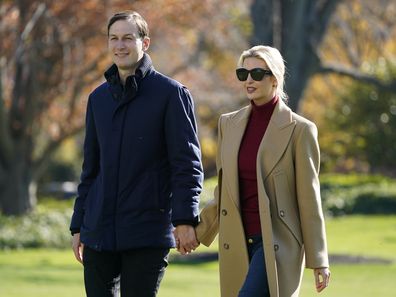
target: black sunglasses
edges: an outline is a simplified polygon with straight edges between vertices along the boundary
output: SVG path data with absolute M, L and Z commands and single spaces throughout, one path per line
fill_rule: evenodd
M 265 75 L 272 75 L 272 72 L 269 70 L 264 69 L 260 68 L 254 68 L 250 70 L 248 70 L 244 68 L 237 68 L 236 71 L 237 78 L 241 81 L 246 81 L 248 77 L 249 74 L 249 72 L 253 80 L 257 81 L 261 81 Z

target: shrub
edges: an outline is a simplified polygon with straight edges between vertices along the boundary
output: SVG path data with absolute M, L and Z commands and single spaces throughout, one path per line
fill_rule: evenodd
M 34 248 L 65 248 L 70 247 L 71 236 L 68 230 L 72 211 L 71 207 L 67 209 L 48 207 L 44 205 L 38 205 L 36 209 L 31 213 L 22 217 L 8 217 L 0 216 L 0 249 Z
M 71 236 L 68 230 L 72 211 L 73 200 L 59 200 L 46 198 L 39 200 L 39 204 L 33 212 L 23 217 L 10 217 L 0 216 L 0 249 L 35 248 L 70 248 Z M 321 176 L 321 189 L 324 209 L 327 214 L 335 216 L 349 214 L 396 214 L 396 181 L 382 176 L 373 176 L 350 174 L 352 175 L 325 175 Z M 216 177 L 206 180 L 201 199 L 201 208 L 208 202 L 207 201 L 213 198 L 213 191 L 217 181 Z
M 396 182 L 392 179 L 380 176 L 354 175 L 329 175 L 322 178 L 321 189 L 324 208 L 327 213 L 335 216 L 347 214 L 396 214 Z

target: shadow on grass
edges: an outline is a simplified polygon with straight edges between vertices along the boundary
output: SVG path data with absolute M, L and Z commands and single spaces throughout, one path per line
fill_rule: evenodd
M 175 254 L 171 254 L 169 257 L 169 262 L 173 264 L 184 265 L 198 264 L 216 261 L 218 260 L 218 253 L 216 252 L 202 252 L 198 253 L 192 253 L 187 255 Z
M 390 265 L 394 263 L 393 259 L 389 259 L 376 257 L 360 256 L 344 254 L 330 254 L 329 257 L 330 263 L 335 264 L 385 264 Z M 218 252 L 204 252 L 202 253 L 194 253 L 187 255 L 171 254 L 169 260 L 173 264 L 184 264 L 188 265 L 193 264 L 197 264 L 210 262 L 218 260 Z

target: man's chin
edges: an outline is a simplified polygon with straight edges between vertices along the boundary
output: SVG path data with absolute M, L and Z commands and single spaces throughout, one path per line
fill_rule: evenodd
M 120 63 L 116 64 L 118 63 L 115 63 L 118 69 L 122 71 L 126 71 L 130 70 L 134 68 L 134 65 L 132 64 Z

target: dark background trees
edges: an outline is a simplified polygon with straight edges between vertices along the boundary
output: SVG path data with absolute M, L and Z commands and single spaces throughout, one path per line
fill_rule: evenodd
M 269 0 L 254 0 L 251 7 L 251 13 L 254 30 L 251 39 L 251 44 L 270 44 L 280 49 L 287 64 L 288 72 L 286 83 L 286 90 L 290 97 L 289 106 L 295 110 L 299 109 L 300 102 L 303 98 L 303 93 L 311 77 L 318 73 L 335 73 L 374 85 L 396 92 L 396 82 L 384 82 L 376 77 L 358 69 L 364 61 L 357 51 L 368 44 L 355 39 L 355 29 L 356 22 L 368 18 L 367 35 L 371 35 L 370 46 L 380 51 L 380 45 L 387 34 L 391 34 L 394 28 L 395 23 L 392 19 L 392 13 L 395 9 L 393 1 L 382 1 L 376 2 L 364 0 L 357 1 L 327 0 L 305 0 L 301 1 L 281 0 L 277 1 Z M 339 47 L 333 61 L 327 59 L 328 51 L 323 45 L 323 41 L 329 34 L 341 38 L 337 43 Z M 337 58 L 344 53 L 348 55 L 352 64 L 343 63 Z M 329 33 L 329 24 L 334 25 Z
M 319 49 L 326 32 L 330 19 L 340 0 L 329 0 L 321 1 L 311 0 L 297 1 L 283 0 L 279 1 L 265 0 L 254 0 L 251 9 L 251 13 L 254 26 L 253 35 L 251 39 L 251 44 L 269 44 L 274 46 L 280 50 L 284 58 L 287 62 L 287 66 L 289 74 L 287 81 L 287 91 L 290 97 L 289 105 L 295 110 L 297 110 L 305 88 L 310 78 L 320 67 Z
M 220 10 L 223 4 L 210 1 L 193 2 L 177 1 L 108 1 L 93 0 L 81 1 L 55 1 L 20 0 L 2 2 L 0 8 L 0 29 L 1 47 L 0 70 L 1 77 L 0 96 L 0 211 L 7 215 L 27 213 L 34 205 L 36 197 L 36 184 L 43 174 L 53 154 L 65 140 L 79 133 L 83 128 L 86 96 L 93 86 L 103 79 L 102 74 L 110 62 L 106 54 L 106 21 L 113 12 L 124 9 L 134 9 L 139 11 L 149 20 L 153 42 L 151 53 L 160 70 L 177 77 L 183 76 L 187 80 L 195 81 L 199 86 L 212 79 L 202 74 L 203 70 L 199 65 L 205 59 L 200 56 L 206 53 L 211 37 L 203 37 L 205 32 L 211 32 L 210 20 L 222 27 L 222 20 L 213 15 L 215 3 Z M 222 7 L 227 9 L 227 4 Z M 160 7 L 164 9 L 152 9 Z
M 190 88 L 195 98 L 206 176 L 214 175 L 214 158 L 216 150 L 216 127 L 218 115 L 235 109 L 247 103 L 233 74 L 238 55 L 251 44 L 263 43 L 279 47 L 286 61 L 288 70 L 286 89 L 290 96 L 290 106 L 316 121 L 322 130 L 335 135 L 340 127 L 326 126 L 326 112 L 331 109 L 337 113 L 338 106 L 333 101 L 342 100 L 349 92 L 338 92 L 333 90 L 348 88 L 359 91 L 356 87 L 344 83 L 345 77 L 364 82 L 369 94 L 375 85 L 379 100 L 395 92 L 395 76 L 385 76 L 374 70 L 378 56 L 394 65 L 395 51 L 395 22 L 392 17 L 396 5 L 390 0 L 373 1 L 363 0 L 278 1 L 266 0 L 239 1 L 235 0 L 175 1 L 121 1 L 117 0 L 55 1 L 19 0 L 0 3 L 0 186 L 0 211 L 6 214 L 23 214 L 34 206 L 37 181 L 52 179 L 47 166 L 66 155 L 58 150 L 65 140 L 75 136 L 83 129 L 86 97 L 94 85 L 103 80 L 102 74 L 110 62 L 106 54 L 106 20 L 113 12 L 122 9 L 136 9 L 150 22 L 152 43 L 150 53 L 157 69 L 179 80 Z M 340 156 L 334 156 L 330 142 L 321 137 L 324 155 L 333 160 Z M 78 156 L 82 143 L 77 143 L 77 152 L 71 155 Z M 347 168 L 340 161 L 334 168 Z M 67 160 L 72 162 L 79 163 L 77 156 Z M 388 113 L 390 123 L 394 114 Z
M 320 71 L 311 78 L 305 92 L 304 100 L 301 111 L 317 123 L 320 132 L 319 137 L 322 153 L 322 170 L 327 171 L 375 173 L 384 174 L 395 177 L 394 155 L 396 151 L 393 144 L 394 140 L 390 133 L 394 130 L 396 82 L 395 69 L 395 41 L 396 34 L 395 21 L 393 16 L 396 10 L 396 5 L 390 1 L 382 1 L 378 2 L 353 0 L 340 3 L 329 25 L 328 32 L 321 46 L 322 69 L 326 71 Z
M 61 2 L 20 0 L 1 4 L 1 59 L 0 70 L 1 76 L 0 107 L 0 209 L 6 214 L 20 214 L 29 211 L 35 202 L 35 183 L 45 169 L 50 156 L 64 140 L 77 134 L 82 129 L 84 108 L 80 101 L 87 88 L 100 77 L 99 67 L 105 53 L 90 47 L 101 37 L 91 32 L 102 21 L 103 7 L 92 9 L 93 1 L 83 1 L 80 8 L 83 12 L 66 1 Z

